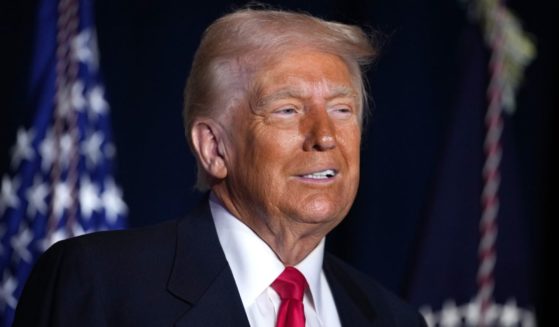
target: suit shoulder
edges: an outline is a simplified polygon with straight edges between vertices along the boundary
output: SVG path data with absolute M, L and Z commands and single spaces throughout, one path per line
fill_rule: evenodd
M 330 254 L 326 254 L 324 266 L 326 271 L 342 284 L 353 299 L 359 304 L 369 303 L 376 315 L 380 316 L 381 320 L 386 321 L 392 321 L 397 326 L 407 327 L 412 326 L 426 326 L 423 318 L 416 309 L 406 303 L 395 294 L 384 287 L 371 277 L 355 268 L 338 258 Z
M 70 270 L 75 272 L 80 270 L 84 273 L 95 271 L 100 275 L 110 275 L 115 277 L 132 273 L 124 271 L 139 267 L 160 266 L 172 266 L 174 251 L 176 244 L 176 221 L 170 221 L 160 224 L 146 227 L 124 230 L 96 232 L 74 237 L 60 241 L 51 246 L 38 260 L 36 269 L 56 269 L 62 271 Z M 138 274 L 142 272 L 137 270 L 132 274 Z
M 63 248 L 66 252 L 71 253 L 74 251 L 99 251 L 115 253 L 130 251 L 140 252 L 159 247 L 164 246 L 168 243 L 172 243 L 175 237 L 177 221 L 169 221 L 160 224 L 144 227 L 121 230 L 101 231 L 82 235 L 63 240 L 56 243 L 51 247 L 55 252 L 57 248 Z

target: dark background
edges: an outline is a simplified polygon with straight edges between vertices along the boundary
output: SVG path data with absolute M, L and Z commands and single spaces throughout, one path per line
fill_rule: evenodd
M 461 32 L 470 25 L 461 1 L 364 0 L 340 1 L 267 1 L 279 8 L 304 10 L 318 16 L 381 31 L 384 36 L 382 55 L 369 73 L 373 113 L 363 142 L 362 177 L 359 194 L 350 215 L 329 238 L 329 249 L 376 278 L 389 288 L 404 295 L 407 278 L 412 268 L 420 226 L 426 217 L 452 114 L 451 108 L 459 91 Z M 205 27 L 218 17 L 245 3 L 209 0 L 196 2 L 161 0 L 100 0 L 96 2 L 97 30 L 101 59 L 108 99 L 112 109 L 114 140 L 117 150 L 117 166 L 116 177 L 124 191 L 124 197 L 129 207 L 129 225 L 140 226 L 182 216 L 201 196 L 192 190 L 195 177 L 194 161 L 185 142 L 181 116 L 182 92 L 192 57 Z M 518 98 L 518 109 L 511 121 L 519 164 L 519 170 L 530 227 L 527 231 L 532 241 L 537 272 L 539 317 L 549 317 L 551 303 L 543 299 L 551 294 L 551 284 L 556 285 L 551 272 L 552 246 L 551 218 L 558 215 L 552 191 L 556 181 L 556 130 L 558 102 L 557 89 L 559 72 L 557 44 L 559 27 L 550 2 L 517 0 L 507 3 L 521 19 L 524 27 L 536 40 L 539 55 L 528 68 Z M 36 1 L 3 1 L 0 9 L 0 175 L 7 171 L 10 147 L 14 144 L 17 126 L 30 124 L 33 111 L 26 102 L 25 90 L 30 68 Z

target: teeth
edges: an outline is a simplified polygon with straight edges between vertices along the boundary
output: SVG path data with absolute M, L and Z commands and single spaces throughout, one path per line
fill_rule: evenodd
M 336 174 L 336 172 L 335 171 L 331 169 L 327 169 L 327 170 L 317 172 L 305 175 L 303 175 L 304 178 L 321 179 L 331 178 L 335 176 Z

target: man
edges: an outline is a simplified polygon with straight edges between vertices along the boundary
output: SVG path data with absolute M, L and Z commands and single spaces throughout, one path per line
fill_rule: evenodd
M 375 50 L 368 38 L 359 28 L 325 21 L 303 14 L 266 10 L 239 10 L 220 18 L 206 30 L 194 60 L 185 93 L 185 124 L 187 137 L 198 163 L 198 188 L 210 191 L 208 198 L 185 219 L 143 229 L 95 234 L 63 241 L 55 245 L 42 256 L 30 278 L 16 312 L 15 326 L 343 326 L 424 326 L 424 321 L 419 315 L 377 284 L 330 255 L 324 255 L 324 238 L 346 215 L 355 197 L 358 185 L 360 141 L 365 98 L 361 68 L 372 60 Z

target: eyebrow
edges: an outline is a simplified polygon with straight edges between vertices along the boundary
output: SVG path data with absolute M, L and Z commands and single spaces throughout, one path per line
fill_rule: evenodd
M 256 105 L 257 107 L 261 107 L 271 102 L 284 99 L 293 98 L 305 98 L 309 97 L 304 90 L 289 86 L 288 87 L 282 88 L 268 95 L 262 97 L 257 100 Z M 354 88 L 348 86 L 342 85 L 334 85 L 329 87 L 331 94 L 325 99 L 330 100 L 336 98 L 356 98 L 358 95 Z

